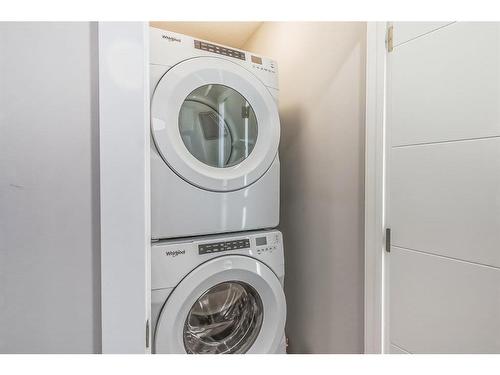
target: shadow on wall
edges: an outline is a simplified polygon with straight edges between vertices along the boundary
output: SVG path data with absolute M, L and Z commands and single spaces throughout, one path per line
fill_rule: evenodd
M 265 23 L 246 44 L 245 48 L 277 59 L 280 72 L 280 109 L 282 132 L 280 148 L 281 170 L 281 229 L 284 235 L 286 271 L 285 288 L 288 306 L 287 333 L 289 340 L 289 353 L 363 353 L 364 203 L 364 140 L 366 23 Z

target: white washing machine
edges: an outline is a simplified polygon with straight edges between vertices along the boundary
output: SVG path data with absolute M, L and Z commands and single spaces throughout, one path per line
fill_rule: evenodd
M 286 348 L 284 331 L 286 315 L 286 304 L 283 290 L 284 268 L 282 237 L 279 231 L 271 230 L 213 236 L 204 236 L 181 240 L 170 240 L 153 243 L 151 251 L 152 277 L 152 326 L 154 330 L 153 353 L 191 353 L 195 354 L 210 353 L 285 353 Z
M 277 64 L 270 59 L 174 33 L 150 28 L 151 131 L 152 137 L 151 159 L 152 239 L 160 239 L 276 227 L 279 222 L 279 168 L 278 149 L 280 130 L 277 102 L 278 94 Z

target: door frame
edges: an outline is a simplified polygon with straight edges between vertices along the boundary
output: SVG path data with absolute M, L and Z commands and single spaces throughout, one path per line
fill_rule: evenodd
M 149 25 L 145 22 L 99 22 L 99 107 L 100 153 L 101 247 L 101 321 L 103 353 L 149 353 L 151 345 L 146 348 L 146 328 L 150 319 L 150 244 L 149 105 Z M 386 353 L 384 315 L 384 267 L 386 260 L 384 252 L 385 132 L 386 52 L 385 42 L 387 22 L 367 22 L 365 174 L 365 244 L 364 353 Z M 125 80 L 121 86 L 116 82 L 117 76 L 110 66 L 120 69 L 132 80 Z M 122 60 L 128 58 L 128 64 L 116 65 L 119 61 L 109 59 L 113 52 Z M 123 100 L 137 103 L 133 105 L 123 105 Z M 133 87 L 129 86 L 133 81 L 138 85 Z M 126 169 L 117 166 L 127 165 Z M 125 197 L 128 204 L 123 204 Z
M 150 353 L 150 275 L 150 169 L 149 94 L 149 27 L 147 22 L 98 22 L 99 63 L 100 211 L 101 235 L 101 329 L 103 353 Z
M 387 328 L 385 323 L 387 307 L 387 298 L 385 277 L 388 260 L 384 247 L 386 220 L 385 210 L 386 202 L 386 167 L 385 163 L 386 153 L 386 99 L 387 81 L 386 68 L 387 60 L 386 37 L 388 22 L 367 22 L 366 98 L 365 170 L 365 253 L 364 308 L 364 353 L 385 353 L 389 351 L 387 344 Z

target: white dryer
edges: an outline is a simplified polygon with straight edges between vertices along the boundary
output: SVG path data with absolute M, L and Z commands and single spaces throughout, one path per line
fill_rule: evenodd
M 160 239 L 276 227 L 279 222 L 279 169 L 278 148 L 280 136 L 280 125 L 277 106 L 278 88 L 276 63 L 270 59 L 151 27 L 150 32 L 151 132 L 152 136 L 151 160 L 152 239 Z
M 285 353 L 285 334 L 286 304 L 283 289 L 284 267 L 282 237 L 280 231 L 272 230 L 213 236 L 205 236 L 182 240 L 170 240 L 153 243 L 151 251 L 152 277 L 151 286 L 153 340 L 153 353 L 191 353 L 195 354 L 210 353 Z

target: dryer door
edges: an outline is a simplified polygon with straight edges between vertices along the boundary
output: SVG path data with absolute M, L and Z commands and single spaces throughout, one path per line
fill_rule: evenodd
M 243 353 L 274 353 L 278 350 L 284 331 L 286 312 L 286 304 L 281 284 L 275 274 L 264 264 L 254 259 L 244 256 L 223 256 L 211 260 L 201 265 L 185 277 L 168 298 L 161 312 L 156 328 L 154 344 L 156 353 L 190 353 L 194 354 Z
M 154 143 L 163 159 L 174 172 L 190 183 L 200 188 L 213 191 L 234 191 L 245 187 L 256 181 L 267 171 L 277 154 L 280 134 L 279 118 L 276 103 L 268 90 L 258 78 L 240 65 L 224 59 L 212 57 L 200 57 L 187 60 L 173 67 L 162 77 L 153 94 L 151 109 L 151 125 Z

